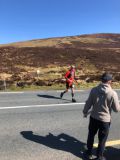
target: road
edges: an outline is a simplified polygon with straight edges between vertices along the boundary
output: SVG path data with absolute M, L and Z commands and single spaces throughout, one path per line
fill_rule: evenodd
M 77 91 L 76 94 L 77 103 L 71 103 L 71 97 L 70 93 L 65 95 L 62 100 L 59 98 L 60 92 L 58 91 L 48 91 L 26 92 L 11 92 L 13 93 L 5 92 L 0 92 L 0 160 L 62 160 L 82 160 L 83 155 L 82 154 L 86 141 L 88 130 L 88 122 L 89 118 L 83 118 L 82 112 L 85 101 L 87 98 L 89 93 L 89 89 L 85 91 Z M 120 113 L 112 113 L 112 123 L 108 141 L 117 141 L 120 140 L 120 126 L 119 128 L 120 120 Z M 110 160 L 120 160 L 120 144 L 114 145 L 114 142 L 107 148 L 105 153 L 107 158 Z M 97 136 L 95 139 L 95 143 L 97 143 Z M 120 98 L 120 93 L 118 89 L 119 96 Z

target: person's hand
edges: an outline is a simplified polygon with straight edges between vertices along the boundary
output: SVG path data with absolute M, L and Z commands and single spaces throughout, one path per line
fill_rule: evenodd
M 80 83 L 76 82 L 78 81 L 74 79 L 74 82 L 78 84 Z
M 87 118 L 87 114 L 84 114 L 83 117 L 86 118 Z

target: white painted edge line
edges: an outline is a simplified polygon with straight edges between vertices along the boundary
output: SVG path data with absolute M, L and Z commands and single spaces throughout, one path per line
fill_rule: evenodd
M 21 94 L 25 92 L 23 92 L 0 92 L 0 94 Z
M 17 92 L 8 92 L 4 91 L 6 92 L 0 92 L 0 94 L 19 94 L 26 93 L 21 91 Z M 83 92 L 87 90 L 85 90 L 75 90 L 75 92 Z M 63 90 L 58 90 L 55 92 L 61 92 L 65 90 Z M 120 91 L 120 89 L 115 89 L 116 91 Z M 69 92 L 71 92 L 70 89 Z M 90 90 L 89 88 L 88 90 Z
M 75 90 L 75 92 L 83 92 L 87 90 L 85 90 Z M 65 90 L 57 90 L 57 92 L 63 92 Z M 67 92 L 72 92 L 70 90 Z
M 62 106 L 75 105 L 83 105 L 86 103 L 84 102 L 80 103 L 72 103 L 58 104 L 53 104 L 39 105 L 34 105 L 22 106 L 18 106 L 4 107 L 0 107 L 0 110 L 15 109 L 19 109 L 26 108 L 32 108 L 39 107 L 37 108 L 42 107 L 47 107 L 52 106 L 50 107 L 57 106 Z
M 75 92 L 82 92 L 91 90 L 93 88 L 88 88 L 90 89 L 80 90 L 75 90 Z M 57 92 L 61 92 L 65 90 L 57 90 Z M 113 89 L 116 91 L 120 91 L 120 89 Z M 67 92 L 72 92 L 70 90 Z

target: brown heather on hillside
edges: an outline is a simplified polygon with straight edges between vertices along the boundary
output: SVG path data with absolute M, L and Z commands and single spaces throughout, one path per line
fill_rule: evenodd
M 6 78 L 10 80 L 12 79 L 11 76 L 13 77 L 17 76 L 22 77 L 29 73 L 35 73 L 37 69 L 40 69 L 44 74 L 43 69 L 48 68 L 50 74 L 53 67 L 60 68 L 54 72 L 54 77 L 56 80 L 55 72 L 62 76 L 65 66 L 67 67 L 71 64 L 75 64 L 77 66 L 78 76 L 81 80 L 82 77 L 86 78 L 91 76 L 95 78 L 98 73 L 99 75 L 103 72 L 106 71 L 110 72 L 114 74 L 116 80 L 120 80 L 120 68 L 119 70 L 120 64 L 120 34 L 94 34 L 90 35 L 72 36 L 68 37 L 54 38 L 27 41 L 23 42 L 18 42 L 4 45 L 0 45 L 0 79 Z M 34 78 L 37 75 L 33 74 L 30 77 Z M 42 78 L 42 73 L 41 75 Z

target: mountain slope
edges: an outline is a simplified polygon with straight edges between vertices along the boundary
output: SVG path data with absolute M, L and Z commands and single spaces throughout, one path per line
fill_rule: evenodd
M 120 60 L 120 34 L 94 34 L 90 35 L 72 36 L 67 37 L 53 38 L 33 40 L 29 41 L 12 43 L 10 44 L 0 45 L 0 73 L 3 74 L 1 73 L 16 74 L 14 73 L 20 74 L 24 72 L 28 72 L 32 66 L 35 69 L 41 67 L 45 68 L 51 65 L 54 66 L 60 66 L 60 67 L 69 65 L 74 64 L 83 72 L 80 73 L 84 74 L 93 73 L 107 71 L 113 72 L 114 74 L 118 74 L 119 72 Z

